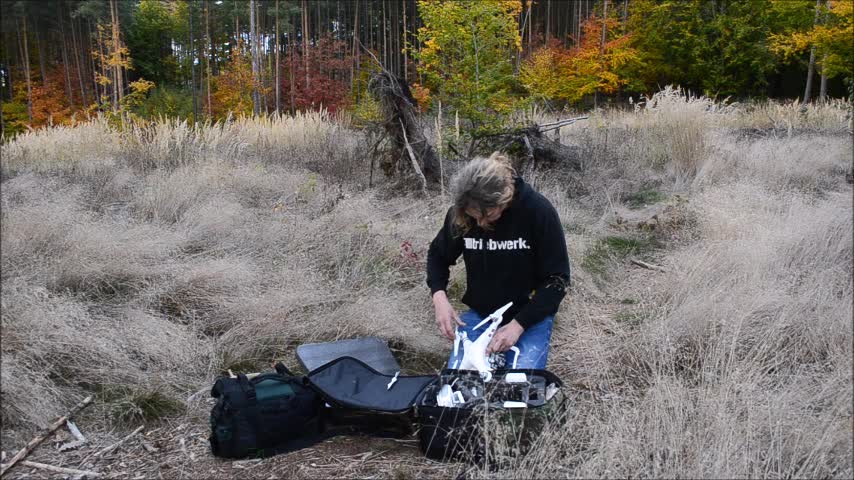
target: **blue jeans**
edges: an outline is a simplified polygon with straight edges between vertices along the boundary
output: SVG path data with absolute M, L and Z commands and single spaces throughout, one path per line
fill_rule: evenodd
M 519 357 L 516 363 L 516 369 L 545 369 L 548 357 L 548 353 L 553 326 L 554 316 L 549 316 L 524 331 L 515 345 L 519 350 Z M 486 330 L 489 324 L 485 324 L 476 330 L 472 328 L 484 319 L 477 312 L 470 310 L 461 314 L 460 319 L 467 325 L 458 328 L 466 333 L 469 340 L 474 341 Z M 458 355 L 454 356 L 452 348 L 447 368 L 452 368 L 463 355 L 463 346 L 460 345 Z M 510 350 L 505 353 L 505 368 L 511 368 L 516 356 L 514 351 Z

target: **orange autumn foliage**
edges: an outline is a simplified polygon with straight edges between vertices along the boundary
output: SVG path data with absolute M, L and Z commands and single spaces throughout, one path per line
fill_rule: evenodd
M 65 89 L 65 74 L 64 67 L 60 65 L 49 71 L 44 82 L 36 81 L 32 82 L 32 110 L 33 120 L 30 126 L 34 128 L 50 125 L 71 124 L 73 119 L 73 114 L 80 110 L 78 106 L 69 104 Z
M 628 83 L 628 78 L 623 72 L 625 67 L 639 60 L 638 51 L 629 45 L 630 35 L 618 33 L 622 30 L 617 19 L 608 18 L 603 21 L 606 27 L 606 42 L 602 44 L 603 19 L 592 16 L 583 24 L 580 42 L 568 49 L 561 46 L 559 41 L 554 41 L 548 46 L 537 51 L 526 61 L 521 70 L 520 77 L 523 84 L 533 95 L 549 99 L 576 102 L 588 95 L 598 92 L 606 94 L 613 94 L 622 86 Z
M 218 75 L 213 78 L 212 99 L 212 110 L 211 115 L 217 118 L 223 118 L 230 113 L 239 116 L 247 116 L 253 113 L 253 103 L 252 96 L 253 86 L 256 82 L 254 79 L 249 55 L 245 53 L 241 42 L 231 53 L 231 58 Z M 262 96 L 269 91 L 258 82 L 258 89 Z
M 419 111 L 426 112 L 429 108 L 432 101 L 430 94 L 431 93 L 429 88 L 418 83 L 413 83 L 411 89 L 412 96 L 416 100 Z

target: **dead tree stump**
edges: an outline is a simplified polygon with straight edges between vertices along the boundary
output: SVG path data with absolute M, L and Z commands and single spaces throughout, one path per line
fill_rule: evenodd
M 565 145 L 557 141 L 549 139 L 544 133 L 555 128 L 547 124 L 545 125 L 532 125 L 528 127 L 510 130 L 481 136 L 478 140 L 478 152 L 485 155 L 495 151 L 504 151 L 512 157 L 517 168 L 527 164 L 537 167 L 568 167 L 573 170 L 581 170 L 583 165 L 580 147 L 572 145 Z M 586 117 L 559 122 L 554 122 L 565 125 Z
M 401 171 L 404 165 L 410 165 L 410 151 L 407 147 L 407 142 L 415 159 L 415 166 L 421 170 L 420 175 L 417 169 L 414 173 L 420 177 L 421 173 L 429 186 L 437 186 L 440 181 L 440 173 L 438 157 L 426 137 L 420 125 L 416 103 L 406 83 L 389 72 L 384 71 L 373 74 L 368 86 L 369 91 L 380 104 L 383 117 L 383 126 L 386 136 L 390 139 L 391 149 L 381 158 L 381 167 L 386 175 L 392 176 L 396 172 Z

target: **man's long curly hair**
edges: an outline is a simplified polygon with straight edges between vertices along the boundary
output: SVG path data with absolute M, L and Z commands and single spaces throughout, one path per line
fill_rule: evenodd
M 474 219 L 466 213 L 466 209 L 473 208 L 478 209 L 484 216 L 487 209 L 506 206 L 512 201 L 515 192 L 514 179 L 516 173 L 507 157 L 496 151 L 489 158 L 477 158 L 472 160 L 455 174 L 451 181 L 451 190 L 453 202 L 454 223 L 457 235 L 462 235 L 469 231 L 476 223 Z

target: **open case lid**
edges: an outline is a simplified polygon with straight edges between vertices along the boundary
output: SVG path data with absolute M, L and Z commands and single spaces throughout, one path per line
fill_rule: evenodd
M 437 378 L 436 376 L 399 376 L 390 389 L 388 386 L 394 376 L 381 373 L 360 360 L 350 357 L 340 357 L 310 372 L 306 378 L 308 384 L 322 395 L 326 401 L 347 407 L 394 413 L 404 412 L 412 408 L 418 395 L 424 390 L 426 386 Z
M 304 344 L 297 347 L 296 352 L 297 359 L 306 370 L 310 372 L 341 357 L 348 356 L 362 361 L 381 373 L 393 375 L 401 369 L 394 357 L 385 340 L 375 337 L 360 337 L 330 342 Z

